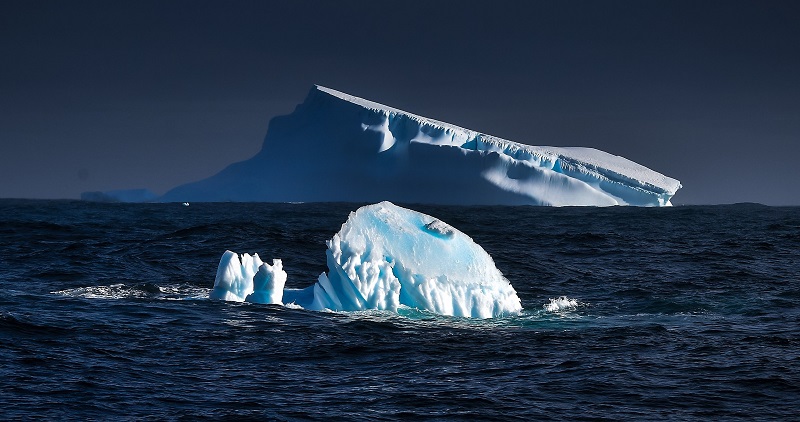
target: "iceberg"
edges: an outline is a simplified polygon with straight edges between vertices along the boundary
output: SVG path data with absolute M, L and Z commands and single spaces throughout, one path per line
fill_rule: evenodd
M 244 301 L 268 304 L 281 304 L 283 290 L 287 276 L 282 267 L 282 261 L 278 259 L 273 260 L 273 266 L 262 262 L 258 254 L 251 255 L 247 254 L 238 255 L 230 251 L 226 251 L 223 255 L 218 266 L 214 287 L 209 296 L 212 299 L 240 302 Z
M 122 189 L 124 190 L 96 191 L 83 192 L 81 195 L 81 200 L 92 202 L 113 202 L 136 203 L 151 202 L 158 199 L 158 195 L 147 189 Z
M 488 318 L 517 313 L 522 310 L 520 299 L 509 282 L 495 265 L 491 256 L 468 236 L 442 221 L 428 215 L 385 202 L 362 207 L 351 213 L 339 232 L 328 241 L 326 250 L 328 273 L 321 273 L 316 283 L 304 289 L 283 289 L 286 277 L 279 259 L 271 266 L 262 262 L 258 255 L 236 254 L 228 250 L 222 256 L 210 298 L 229 301 L 292 305 L 311 310 L 351 311 L 366 310 L 396 311 L 403 307 L 414 308 L 443 315 L 479 318 Z
M 303 103 L 297 106 L 293 114 L 272 118 L 261 151 L 250 159 L 230 165 L 214 176 L 169 190 L 160 200 L 171 202 L 217 201 L 314 202 L 334 201 L 373 202 L 388 200 L 397 202 L 469 205 L 498 205 L 605 206 L 615 205 L 666 206 L 681 186 L 680 182 L 627 159 L 591 148 L 534 146 L 503 139 L 410 113 L 320 86 L 314 86 Z

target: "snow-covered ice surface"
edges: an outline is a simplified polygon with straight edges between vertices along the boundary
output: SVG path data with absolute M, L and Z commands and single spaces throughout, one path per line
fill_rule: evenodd
M 210 295 L 211 299 L 277 304 L 286 303 L 313 310 L 354 311 L 363 310 L 384 310 L 395 311 L 404 306 L 444 315 L 483 318 L 512 314 L 521 311 L 521 302 L 512 286 L 496 267 L 491 256 L 468 236 L 436 218 L 386 202 L 361 207 L 353 213 L 328 243 L 327 256 L 328 274 L 322 272 L 317 283 L 305 289 L 282 289 L 287 278 L 279 259 L 272 267 L 262 263 L 258 255 L 240 255 L 226 251 L 220 262 L 214 287 Z
M 261 151 L 251 159 L 233 164 L 210 178 L 175 188 L 162 197 L 162 201 L 267 201 L 271 202 L 328 201 L 377 202 L 383 200 L 412 203 L 473 204 L 593 205 L 598 206 L 618 205 L 665 206 L 681 186 L 678 181 L 624 158 L 591 148 L 575 148 L 532 146 L 499 138 L 420 116 L 320 86 L 315 86 L 291 115 L 277 117 L 272 120 Z

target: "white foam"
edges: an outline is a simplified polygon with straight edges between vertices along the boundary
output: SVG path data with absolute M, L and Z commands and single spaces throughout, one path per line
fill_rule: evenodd
M 544 309 L 549 312 L 560 312 L 573 310 L 577 309 L 580 304 L 576 299 L 572 299 L 565 296 L 562 296 L 558 298 L 551 298 L 547 304 L 543 305 Z
M 182 300 L 206 298 L 209 296 L 209 289 L 186 284 L 174 285 L 165 285 L 161 286 L 150 283 L 137 283 L 133 284 L 119 283 L 108 285 L 88 286 L 49 292 L 52 294 L 68 297 L 91 299 L 107 299 L 111 300 L 128 299 L 151 299 L 174 300 Z

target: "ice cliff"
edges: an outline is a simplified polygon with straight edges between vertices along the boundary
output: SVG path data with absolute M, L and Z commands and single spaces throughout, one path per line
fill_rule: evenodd
M 312 310 L 355 311 L 360 310 L 381 310 L 396 311 L 402 307 L 414 308 L 444 315 L 483 318 L 495 317 L 521 311 L 521 303 L 514 289 L 497 268 L 491 256 L 468 236 L 442 221 L 428 215 L 385 202 L 362 207 L 350 214 L 348 220 L 326 245 L 328 273 L 322 273 L 316 283 L 304 289 L 283 289 L 287 276 L 283 269 L 281 260 L 274 260 L 272 266 L 262 262 L 258 255 L 236 254 L 227 250 L 221 258 L 210 299 L 271 304 L 290 304 Z
M 174 188 L 162 197 L 162 201 L 261 201 L 274 202 L 307 201 L 338 201 L 373 202 L 388 200 L 411 203 L 470 204 L 526 204 L 559 206 L 578 205 L 617 205 L 664 206 L 681 186 L 679 182 L 627 159 L 594 149 L 532 146 L 495 137 L 416 115 L 316 85 L 292 114 L 271 120 L 261 151 L 249 160 L 233 164 L 210 178 Z

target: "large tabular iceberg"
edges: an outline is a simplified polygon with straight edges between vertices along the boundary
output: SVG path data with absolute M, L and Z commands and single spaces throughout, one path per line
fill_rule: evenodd
M 403 306 L 424 310 L 444 315 L 489 318 L 521 311 L 521 303 L 514 289 L 496 267 L 490 255 L 465 234 L 436 218 L 386 202 L 358 208 L 327 244 L 328 274 L 322 272 L 317 283 L 305 289 L 282 289 L 287 278 L 279 259 L 272 266 L 262 263 L 258 255 L 240 255 L 226 251 L 220 262 L 211 298 L 233 301 L 247 301 L 272 304 L 291 303 L 312 310 L 354 311 L 371 309 L 396 311 Z
M 670 199 L 681 186 L 679 182 L 624 158 L 591 148 L 567 148 L 531 146 L 502 139 L 409 113 L 316 85 L 291 115 L 273 118 L 261 151 L 251 159 L 233 164 L 211 178 L 177 187 L 164 195 L 162 201 L 257 201 L 280 202 L 303 201 L 337 201 L 376 202 L 385 199 L 407 203 L 577 205 L 624 205 L 657 206 L 670 205 Z

